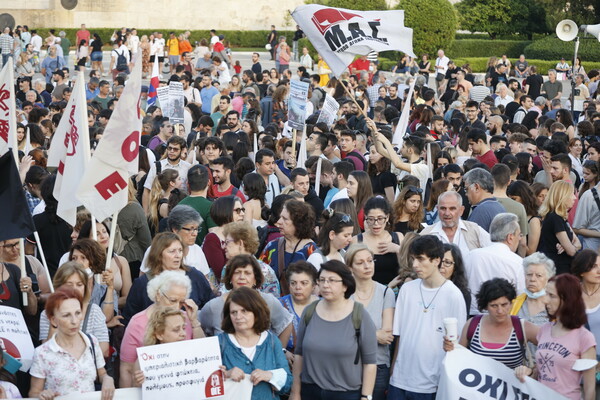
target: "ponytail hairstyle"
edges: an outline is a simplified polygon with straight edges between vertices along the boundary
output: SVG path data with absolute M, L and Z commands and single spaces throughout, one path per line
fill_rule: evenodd
M 331 241 L 329 235 L 331 231 L 338 235 L 345 227 L 350 227 L 354 228 L 354 223 L 349 215 L 337 212 L 330 208 L 328 208 L 323 211 L 322 216 L 324 223 L 319 232 L 317 240 L 317 244 L 323 255 L 324 256 L 328 255 L 331 250 Z
M 179 175 L 179 171 L 172 169 L 167 169 L 156 176 L 152 184 L 152 188 L 150 192 L 149 205 L 149 220 L 158 232 L 159 215 L 158 202 L 165 197 L 165 193 L 169 188 L 169 184 L 175 181 Z

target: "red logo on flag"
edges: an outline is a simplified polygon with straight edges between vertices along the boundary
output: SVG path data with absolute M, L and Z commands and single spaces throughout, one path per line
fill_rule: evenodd
M 319 31 L 323 34 L 333 25 L 341 21 L 348 21 L 355 17 L 364 18 L 359 15 L 346 12 L 337 9 L 331 8 L 326 8 L 315 12 L 312 18 L 313 23 L 314 23 Z
M 224 395 L 224 384 L 223 373 L 221 370 L 217 370 L 209 376 L 206 382 L 205 387 L 205 398 L 219 397 Z
M 79 138 L 78 129 L 75 123 L 74 115 L 75 111 L 75 105 L 73 105 L 69 117 L 69 122 L 71 126 L 69 133 L 65 137 L 65 141 L 64 143 L 67 148 L 67 156 L 72 156 L 76 154 L 76 148 Z M 69 144 L 71 144 L 71 150 L 69 150 Z
M 9 110 L 8 109 L 8 105 L 6 104 L 6 100 L 10 99 L 10 94 L 9 90 L 5 89 L 5 85 L 4 83 L 0 89 L 0 110 L 5 111 Z

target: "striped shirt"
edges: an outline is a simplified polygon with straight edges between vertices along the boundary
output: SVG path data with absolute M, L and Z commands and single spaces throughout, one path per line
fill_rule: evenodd
M 474 353 L 483 356 L 491 358 L 502 363 L 506 366 L 512 369 L 522 365 L 523 357 L 523 349 L 517 338 L 515 331 L 512 329 L 508 342 L 501 347 L 496 349 L 490 349 L 482 345 L 480 338 L 481 321 L 477 327 L 473 335 L 469 348 Z

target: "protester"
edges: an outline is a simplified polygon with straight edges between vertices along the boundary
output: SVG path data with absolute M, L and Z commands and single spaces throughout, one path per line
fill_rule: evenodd
M 352 240 L 352 235 L 354 228 L 353 222 L 349 215 L 336 213 L 333 209 L 329 208 L 323 211 L 323 217 L 324 221 L 323 225 L 319 231 L 317 242 L 318 248 L 308 257 L 307 261 L 313 265 L 318 272 L 320 265 L 324 262 L 335 259 L 342 262 L 344 259 L 345 250 Z

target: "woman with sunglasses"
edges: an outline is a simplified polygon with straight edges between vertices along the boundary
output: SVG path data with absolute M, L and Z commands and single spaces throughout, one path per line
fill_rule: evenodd
M 410 232 L 419 232 L 423 230 L 422 223 L 424 216 L 422 196 L 423 190 L 415 186 L 410 185 L 403 188 L 393 206 L 395 216 L 394 225 L 394 230 L 403 234 Z
M 393 214 L 391 207 L 387 200 L 382 197 L 373 197 L 367 201 L 364 209 L 365 213 L 364 221 L 366 229 L 364 233 L 359 234 L 353 238 L 353 243 L 365 243 L 369 249 L 373 249 L 375 262 L 373 280 L 387 286 L 397 275 L 400 268 L 398 254 L 403 237 L 402 233 L 392 231 L 390 220 Z
M 323 215 L 324 223 L 319 232 L 317 241 L 318 249 L 310 255 L 307 261 L 313 265 L 319 271 L 321 263 L 334 259 L 340 261 L 344 261 L 345 248 L 351 243 L 353 234 L 354 226 L 353 222 L 348 214 L 336 213 L 333 209 L 329 208 L 323 211 Z
M 217 198 L 210 207 L 210 216 L 216 225 L 206 236 L 203 243 L 202 248 L 207 259 L 209 266 L 217 280 L 220 281 L 223 267 L 227 260 L 225 252 L 222 245 L 225 238 L 223 231 L 223 227 L 230 222 L 244 221 L 245 209 L 239 197 L 231 195 Z

